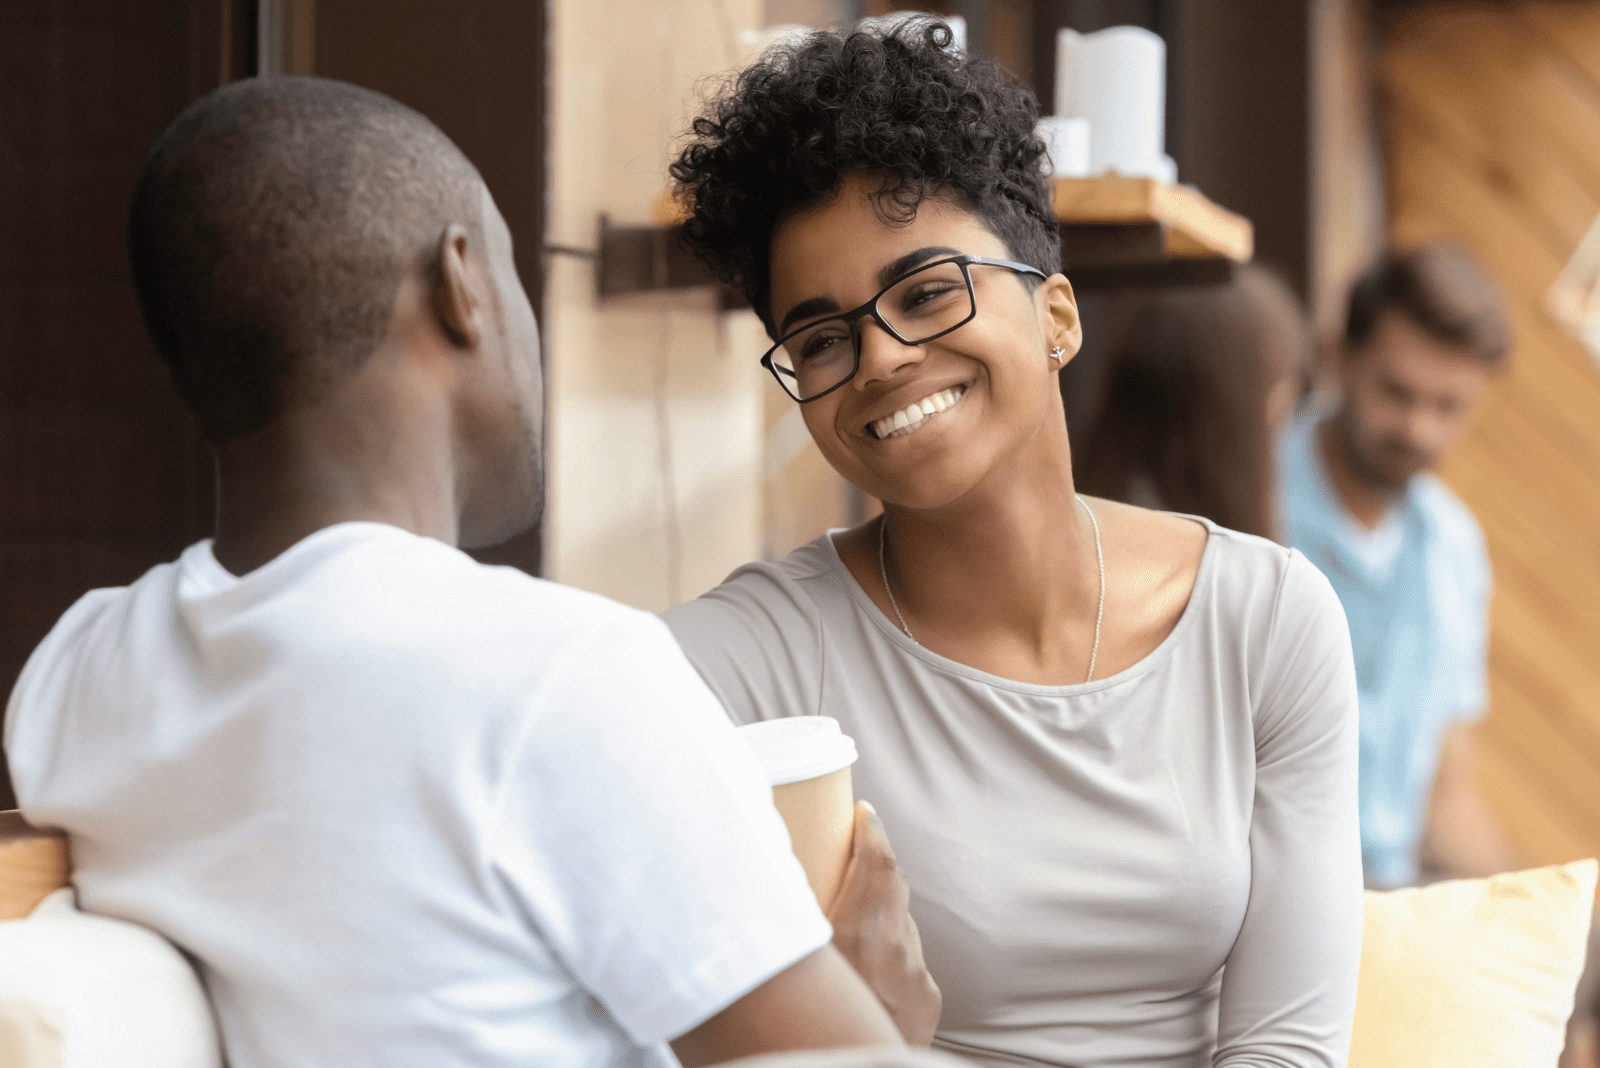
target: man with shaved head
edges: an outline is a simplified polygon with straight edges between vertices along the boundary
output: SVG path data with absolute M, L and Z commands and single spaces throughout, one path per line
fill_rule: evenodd
M 218 533 L 125 588 L 89 592 L 62 619 L 30 659 L 6 709 L 5 744 L 21 808 L 30 821 L 69 832 L 81 905 L 159 930 L 193 957 L 215 1003 L 229 1064 L 402 1066 L 659 1063 L 706 1063 L 771 1050 L 897 1042 L 891 1017 L 835 949 L 756 766 L 704 685 L 654 617 L 505 569 L 478 565 L 456 547 L 494 543 L 527 528 L 540 513 L 541 380 L 536 323 L 513 264 L 509 231 L 474 168 L 428 120 L 375 92 L 307 77 L 230 84 L 190 106 L 158 140 L 136 188 L 127 231 L 134 275 L 150 336 L 218 459 Z M 879 878 L 893 861 L 870 826 L 857 840 Z

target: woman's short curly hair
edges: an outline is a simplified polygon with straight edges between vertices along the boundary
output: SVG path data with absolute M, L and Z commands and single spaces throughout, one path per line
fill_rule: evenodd
M 693 124 L 691 138 L 669 170 L 690 213 L 683 230 L 684 243 L 724 281 L 740 289 L 771 329 L 769 249 L 774 230 L 780 219 L 829 195 L 853 172 L 882 176 L 874 201 L 881 219 L 908 224 L 926 197 L 947 198 L 975 212 L 1018 260 L 1051 275 L 1061 270 L 1059 228 L 1043 163 L 1047 149 L 1035 133 L 1037 102 L 1028 89 L 1009 83 L 995 62 L 951 50 L 952 30 L 936 19 L 915 19 L 887 33 L 821 31 L 770 51 L 719 90 Z

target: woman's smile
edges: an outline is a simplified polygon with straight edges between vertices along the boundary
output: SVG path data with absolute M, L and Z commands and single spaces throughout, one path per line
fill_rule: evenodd
M 967 386 L 963 384 L 931 392 L 884 417 L 867 422 L 863 428 L 866 436 L 880 440 L 886 440 L 907 436 L 919 430 L 959 403 L 967 391 Z

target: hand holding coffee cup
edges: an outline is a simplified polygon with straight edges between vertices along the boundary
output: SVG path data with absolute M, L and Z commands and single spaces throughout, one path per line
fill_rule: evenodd
M 834 944 L 874 991 L 909 1045 L 930 1046 L 941 1015 L 942 995 L 926 966 L 917 925 L 909 913 L 910 890 L 879 818 L 868 802 L 856 802 L 853 847 L 840 889 L 827 913 L 834 930 Z

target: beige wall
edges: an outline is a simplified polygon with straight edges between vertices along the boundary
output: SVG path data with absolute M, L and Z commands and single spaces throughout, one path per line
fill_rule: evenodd
M 748 559 L 779 556 L 850 517 L 845 485 L 817 453 L 796 410 L 756 362 L 769 342 L 756 317 L 747 311 L 721 313 L 712 288 L 598 298 L 594 262 L 560 253 L 550 258 L 546 295 L 549 395 L 546 573 L 556 580 L 655 611 L 703 592 Z M 759 0 L 552 0 L 551 13 L 550 245 L 593 250 L 602 212 L 619 224 L 646 223 L 663 188 L 671 148 L 694 112 L 707 80 L 747 64 L 764 41 L 759 29 L 772 19 Z M 796 12 L 785 10 L 778 22 L 796 21 Z
M 700 592 L 761 551 L 762 404 L 759 357 L 763 333 L 749 312 L 721 314 L 712 289 L 660 292 L 599 300 L 593 261 L 554 254 L 547 279 L 548 454 L 547 573 L 554 579 L 655 611 Z M 685 125 L 692 90 L 706 75 L 731 69 L 740 61 L 740 35 L 761 21 L 760 0 L 554 0 L 551 6 L 550 244 L 593 250 L 601 213 L 620 223 L 648 222 L 652 202 L 665 187 L 669 145 Z

